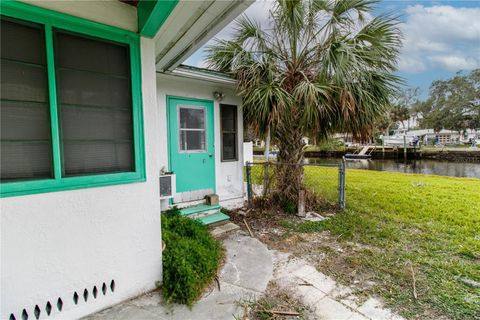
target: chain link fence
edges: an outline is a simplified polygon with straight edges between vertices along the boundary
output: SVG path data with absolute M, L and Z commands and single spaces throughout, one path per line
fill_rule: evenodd
M 338 164 L 285 164 L 291 166 L 302 166 L 304 174 L 303 180 L 305 185 L 306 191 L 327 202 L 335 205 L 341 209 L 345 208 L 345 159 Z M 282 192 L 277 187 L 277 172 L 280 165 L 286 165 L 276 162 L 246 162 L 247 193 L 249 206 L 257 198 L 267 198 L 271 195 Z

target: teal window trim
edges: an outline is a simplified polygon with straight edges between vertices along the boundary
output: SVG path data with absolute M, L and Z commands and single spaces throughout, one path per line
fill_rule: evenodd
M 52 136 L 52 157 L 54 169 L 54 178 L 48 179 L 5 182 L 0 184 L 0 197 L 4 197 L 87 188 L 146 181 L 143 118 L 141 76 L 140 36 L 133 32 L 110 26 L 31 5 L 14 1 L 9 0 L 1 2 L 1 15 L 45 25 L 47 67 L 50 105 L 50 116 Z M 52 28 L 57 28 L 105 40 L 127 44 L 130 49 L 133 133 L 134 139 L 134 157 L 135 171 L 131 172 L 111 173 L 69 177 L 62 177 L 61 160 L 61 149 L 58 118 Z

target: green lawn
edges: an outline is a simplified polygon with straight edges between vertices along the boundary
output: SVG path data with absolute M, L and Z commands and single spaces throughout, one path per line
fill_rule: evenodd
M 466 285 L 459 278 L 465 278 L 480 282 L 480 179 L 472 179 L 395 173 L 348 169 L 347 174 L 347 186 L 346 193 L 347 209 L 333 218 L 319 223 L 305 223 L 295 226 L 295 231 L 306 232 L 316 232 L 328 230 L 346 245 L 353 242 L 363 245 L 361 250 L 357 250 L 345 259 L 360 271 L 372 271 L 376 284 L 374 292 L 382 295 L 388 304 L 396 307 L 407 317 L 423 317 L 429 314 L 438 314 L 457 319 L 467 319 L 480 318 L 480 289 Z M 335 202 L 337 182 L 334 169 L 322 168 L 322 170 L 306 168 L 307 184 L 315 187 L 317 192 Z M 413 285 L 412 268 L 416 278 L 417 299 L 413 299 Z

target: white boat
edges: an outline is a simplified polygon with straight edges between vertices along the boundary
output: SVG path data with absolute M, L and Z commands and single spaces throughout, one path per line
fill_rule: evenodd
M 408 146 L 413 145 L 414 141 L 418 141 L 418 136 L 414 135 L 408 135 L 406 131 L 398 130 L 396 131 L 395 131 L 393 135 L 387 136 L 383 136 L 384 145 L 387 146 L 404 146 L 405 143 Z

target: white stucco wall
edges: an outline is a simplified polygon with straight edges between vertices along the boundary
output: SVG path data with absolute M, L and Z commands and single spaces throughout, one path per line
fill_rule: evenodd
M 210 100 L 214 101 L 215 156 L 216 191 L 219 196 L 221 205 L 229 208 L 238 207 L 243 204 L 243 124 L 243 115 L 241 105 L 241 98 L 235 95 L 234 88 L 225 85 L 212 83 L 202 80 L 189 79 L 176 76 L 157 73 L 157 101 L 160 124 L 160 135 L 166 138 L 160 140 L 160 160 L 162 165 L 168 168 L 167 122 L 167 110 L 166 106 L 167 96 L 177 96 L 191 98 Z M 221 162 L 220 108 L 220 102 L 213 99 L 213 91 L 224 92 L 225 96 L 221 103 L 226 104 L 238 105 L 238 112 L 237 116 L 238 122 L 238 161 Z M 162 204 L 166 207 L 166 201 Z
M 213 100 L 212 94 L 215 90 L 225 92 L 226 96 L 223 103 L 238 105 L 239 130 L 238 134 L 239 160 L 234 162 L 220 162 L 220 132 L 219 103 L 215 101 L 215 139 L 216 177 L 217 191 L 224 206 L 239 206 L 243 203 L 242 124 L 241 101 L 230 88 L 199 81 L 155 75 L 154 40 L 142 39 L 141 44 L 142 68 L 142 88 L 147 182 L 2 198 L 0 202 L 1 219 L 0 270 L 0 319 L 8 319 L 11 313 L 19 320 L 24 309 L 32 320 L 37 304 L 41 311 L 40 318 L 46 318 L 45 309 L 48 301 L 53 309 L 48 319 L 75 319 L 105 308 L 155 288 L 155 282 L 161 279 L 161 238 L 158 175 L 163 166 L 168 167 L 167 129 L 166 118 L 166 94 Z M 100 22 L 109 23 L 132 31 L 136 30 L 136 16 L 134 8 L 117 2 L 88 2 L 88 9 L 84 5 L 51 1 L 41 3 L 34 1 L 37 5 Z M 106 294 L 101 293 L 103 282 L 109 287 Z M 78 304 L 74 303 L 73 296 L 76 291 L 79 295 Z M 57 310 L 58 298 L 62 300 L 62 311 Z M 110 291 L 110 282 L 115 280 L 115 291 Z M 92 295 L 94 286 L 98 292 L 97 298 Z M 85 288 L 88 292 L 87 302 L 83 297 Z
M 8 319 L 12 312 L 17 319 L 22 319 L 21 314 L 24 308 L 30 319 L 34 319 L 34 309 L 37 304 L 41 311 L 40 318 L 46 318 L 46 303 L 51 302 L 52 313 L 48 319 L 74 319 L 107 307 L 155 288 L 155 282 L 161 279 L 161 249 L 160 206 L 158 184 L 158 174 L 160 170 L 160 118 L 156 103 L 156 86 L 154 46 L 153 40 L 141 39 L 142 68 L 142 84 L 147 182 L 3 198 L 0 203 L 1 213 L 1 309 L 0 319 Z M 109 287 L 111 280 L 115 280 L 115 291 L 103 294 L 101 288 L 104 281 Z M 58 311 L 57 302 L 60 297 L 63 303 L 62 312 Z M 78 306 L 74 304 L 73 297 L 75 291 L 79 296 Z M 92 297 L 94 285 L 98 290 L 97 298 Z M 83 292 L 88 289 L 88 301 L 84 301 Z
M 133 6 L 121 2 L 117 0 L 102 0 L 98 1 L 82 0 L 69 1 L 49 0 L 19 0 L 19 1 L 45 8 L 54 11 L 61 12 L 93 21 L 114 26 L 123 29 L 135 32 L 138 30 L 137 17 L 137 9 Z

